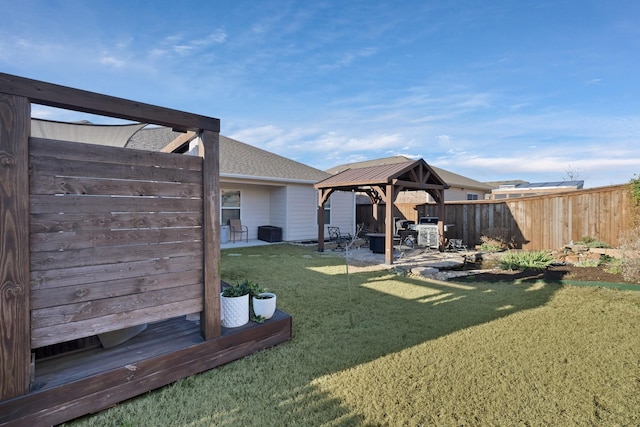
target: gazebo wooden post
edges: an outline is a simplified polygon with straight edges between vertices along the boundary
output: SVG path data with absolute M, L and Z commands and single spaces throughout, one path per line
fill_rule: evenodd
M 438 205 L 438 218 L 439 248 L 439 252 L 444 252 L 445 248 L 445 237 L 444 226 L 445 214 L 444 193 L 443 189 L 438 191 L 439 198 Z
M 324 218 L 324 206 L 330 195 L 332 191 L 331 189 L 320 189 L 318 192 L 318 208 L 317 213 L 318 235 L 318 252 L 324 252 L 324 225 L 325 227 Z
M 393 244 L 393 236 L 394 227 L 393 220 L 393 206 L 395 198 L 395 186 L 391 184 L 386 185 L 385 216 L 385 263 L 390 265 L 393 264 L 393 253 L 394 249 Z

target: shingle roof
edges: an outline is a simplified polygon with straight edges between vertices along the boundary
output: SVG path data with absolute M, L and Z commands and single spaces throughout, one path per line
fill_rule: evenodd
M 270 179 L 314 183 L 330 176 L 328 173 L 301 163 L 250 145 L 224 136 L 220 134 L 220 177 L 249 177 L 257 179 Z M 126 147 L 158 151 L 181 134 L 165 127 L 143 128 L 131 138 Z
M 486 184 L 463 176 L 437 167 L 430 164 L 429 165 L 440 178 L 451 187 L 480 190 L 489 192 L 492 188 L 491 186 Z M 406 162 L 413 160 L 404 156 L 393 156 L 395 157 L 390 157 L 340 165 L 327 170 L 326 172 L 334 174 L 341 172 L 347 169 L 353 169 L 366 167 L 393 164 Z

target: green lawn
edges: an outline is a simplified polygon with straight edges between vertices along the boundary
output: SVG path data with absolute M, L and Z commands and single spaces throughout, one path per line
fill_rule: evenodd
M 381 425 L 502 426 L 640 425 L 640 292 L 540 283 L 502 284 L 437 282 L 402 277 L 385 271 L 350 273 L 348 286 L 344 259 L 290 244 L 222 251 L 222 279 L 233 282 L 248 278 L 277 293 L 279 308 L 293 315 L 294 335 L 292 341 L 133 399 L 107 411 L 69 423 L 75 426 L 373 426 Z

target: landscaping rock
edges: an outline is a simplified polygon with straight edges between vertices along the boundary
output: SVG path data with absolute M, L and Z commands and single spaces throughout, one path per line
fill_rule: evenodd
M 427 276 L 431 276 L 436 274 L 440 271 L 436 268 L 432 267 L 426 267 L 423 266 L 419 267 L 415 267 L 411 269 L 411 273 L 417 275 Z
M 589 251 L 589 247 L 587 245 L 571 244 L 566 246 L 567 249 L 574 253 L 583 253 Z
M 442 260 L 425 263 L 422 265 L 425 267 L 430 267 L 438 269 L 452 269 L 461 268 L 464 264 L 464 260 L 453 260 L 450 259 L 446 260 Z

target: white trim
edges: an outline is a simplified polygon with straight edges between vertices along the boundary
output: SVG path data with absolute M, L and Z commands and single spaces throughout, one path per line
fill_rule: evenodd
M 286 183 L 309 184 L 314 184 L 319 181 L 313 180 L 291 179 L 287 178 L 267 177 L 254 176 L 250 175 L 236 174 L 228 174 L 220 173 L 220 177 L 240 179 L 248 180 L 265 181 L 279 182 Z

